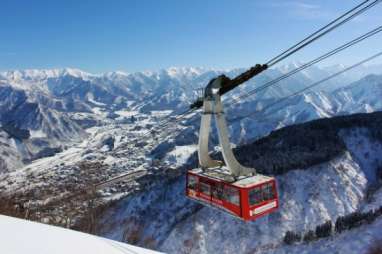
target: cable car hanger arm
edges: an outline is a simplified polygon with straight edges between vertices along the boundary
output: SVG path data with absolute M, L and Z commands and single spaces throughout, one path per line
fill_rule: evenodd
M 249 80 L 255 76 L 259 74 L 268 68 L 269 67 L 265 64 L 256 64 L 256 65 L 252 67 L 248 70 L 244 72 L 232 79 L 224 75 L 218 76 L 222 78 L 222 83 L 221 81 L 220 85 L 222 87 L 216 88 L 219 89 L 218 94 L 221 96 L 235 88 L 245 82 Z M 201 98 L 197 100 L 189 107 L 192 109 L 198 109 L 202 107 L 203 105 L 203 99 Z M 206 87 L 204 93 L 206 94 L 203 96 L 208 96 L 211 92 L 211 86 L 216 78 L 213 78 Z

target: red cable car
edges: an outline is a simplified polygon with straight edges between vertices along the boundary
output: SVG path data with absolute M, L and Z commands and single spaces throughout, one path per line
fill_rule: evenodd
M 250 220 L 254 220 L 263 215 L 270 213 L 278 208 L 278 197 L 275 178 L 257 174 L 253 176 L 239 178 L 238 180 L 234 180 L 231 176 L 215 171 L 204 172 L 200 169 L 189 170 L 187 177 L 186 196 L 203 204 L 219 208 L 229 213 L 246 221 Z
M 192 170 L 188 170 L 186 182 L 186 196 L 203 204 L 221 209 L 236 217 L 240 218 L 246 221 L 253 220 L 259 217 L 267 214 L 277 209 L 279 205 L 276 182 L 273 177 L 257 174 L 255 169 L 245 167 L 236 160 L 229 143 L 227 126 L 225 120 L 219 91 L 223 88 L 227 91 L 227 82 L 228 78 L 223 75 L 210 81 L 205 90 L 203 97 L 203 112 L 201 118 L 201 122 L 199 135 L 198 154 L 200 167 Z M 212 115 L 215 115 L 218 136 L 224 161 L 225 162 L 214 160 L 209 156 L 208 150 L 209 134 Z

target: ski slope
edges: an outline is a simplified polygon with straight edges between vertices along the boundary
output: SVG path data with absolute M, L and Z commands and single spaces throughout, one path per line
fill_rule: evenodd
M 154 254 L 160 252 L 157 252 L 114 241 L 75 231 L 24 220 L 1 215 L 0 216 L 0 253 L 9 254 L 84 254 L 88 253 L 95 254 Z

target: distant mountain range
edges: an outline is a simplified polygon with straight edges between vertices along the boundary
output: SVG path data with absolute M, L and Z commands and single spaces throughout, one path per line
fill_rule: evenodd
M 65 148 L 66 144 L 79 140 L 86 136 L 85 129 L 93 126 L 107 124 L 121 118 L 118 112 L 138 111 L 143 114 L 148 114 L 152 111 L 169 110 L 175 114 L 186 109 L 195 97 L 195 89 L 205 86 L 211 78 L 223 73 L 232 77 L 239 74 L 244 69 L 236 69 L 227 71 L 196 68 L 172 68 L 155 72 L 141 72 L 129 74 L 121 72 L 113 72 L 95 75 L 76 69 L 66 69 L 9 71 L 0 73 L 0 122 L 3 132 L 7 132 L 11 138 L 17 138 L 14 134 L 28 131 L 30 138 L 23 140 L 18 140 L 19 144 L 13 147 L 13 152 L 20 155 L 25 163 L 34 159 L 50 155 Z M 378 68 L 361 67 L 357 72 L 342 75 L 330 81 L 317 91 L 296 97 L 253 118 L 247 119 L 233 125 L 232 132 L 236 133 L 233 138 L 235 142 L 241 142 L 263 135 L 273 129 L 290 124 L 333 115 L 356 112 L 369 112 L 380 108 L 378 85 L 381 78 L 377 76 L 370 76 L 350 85 L 349 83 L 373 70 L 378 70 Z M 291 93 L 319 79 L 344 68 L 344 66 L 335 66 L 322 68 L 314 66 L 280 82 L 275 86 L 249 97 L 232 110 L 228 110 L 230 116 L 241 115 Z M 270 70 L 250 81 L 226 97 L 233 97 L 246 92 L 295 68 L 299 65 L 295 63 Z M 13 170 L 20 162 L 7 166 Z M 362 88 L 370 85 L 370 89 Z

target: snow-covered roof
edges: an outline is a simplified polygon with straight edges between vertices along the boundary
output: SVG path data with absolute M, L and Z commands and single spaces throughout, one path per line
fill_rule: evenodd
M 243 188 L 254 186 L 252 185 L 257 185 L 271 180 L 274 178 L 272 177 L 271 177 L 259 174 L 256 174 L 256 175 L 249 177 L 245 177 L 233 183 L 233 185 L 240 187 L 245 187 Z
M 200 168 L 198 168 L 191 170 L 192 173 L 197 174 L 201 176 L 207 177 L 215 181 L 222 181 L 227 182 L 235 186 L 242 188 L 246 188 L 266 182 L 270 181 L 271 180 L 275 178 L 264 175 L 258 174 L 248 177 L 243 176 L 238 179 L 239 180 L 234 181 L 234 179 L 230 174 L 228 170 L 224 165 L 222 168 L 216 168 L 207 170 L 209 171 L 204 171 Z
M 1 215 L 0 216 L 0 253 L 13 254 L 81 254 L 87 253 L 96 254 L 154 254 L 158 252 L 122 243 L 99 237 L 71 230 L 43 224 Z

